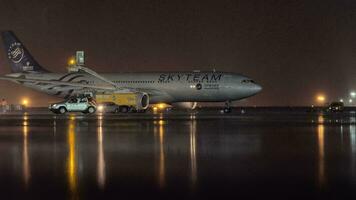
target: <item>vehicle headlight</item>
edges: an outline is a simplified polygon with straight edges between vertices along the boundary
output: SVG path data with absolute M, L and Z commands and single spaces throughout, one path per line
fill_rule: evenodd
M 103 105 L 99 105 L 97 109 L 99 110 L 97 111 L 101 111 L 100 112 L 104 110 L 104 106 Z

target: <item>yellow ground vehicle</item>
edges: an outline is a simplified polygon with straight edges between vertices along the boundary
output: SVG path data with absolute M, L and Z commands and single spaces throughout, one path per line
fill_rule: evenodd
M 112 102 L 119 106 L 119 112 L 141 111 L 143 111 L 147 109 L 149 104 L 149 96 L 145 93 L 141 93 L 137 92 L 135 93 L 112 93 L 96 94 L 95 97 L 96 102 L 99 104 L 101 103 Z

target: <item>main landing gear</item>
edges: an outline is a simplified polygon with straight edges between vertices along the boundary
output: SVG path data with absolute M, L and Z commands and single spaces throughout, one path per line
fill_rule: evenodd
M 224 113 L 231 113 L 232 112 L 232 108 L 230 107 L 231 103 L 232 102 L 228 100 L 228 101 L 225 102 L 225 106 L 223 110 Z

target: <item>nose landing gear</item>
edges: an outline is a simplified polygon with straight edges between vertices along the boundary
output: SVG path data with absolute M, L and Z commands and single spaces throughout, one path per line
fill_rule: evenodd
M 224 113 L 231 113 L 232 112 L 232 108 L 230 107 L 231 103 L 232 102 L 228 100 L 228 101 L 225 102 L 225 106 L 223 110 Z

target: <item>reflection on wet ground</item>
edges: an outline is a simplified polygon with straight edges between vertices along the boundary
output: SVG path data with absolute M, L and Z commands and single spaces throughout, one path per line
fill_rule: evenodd
M 235 115 L 205 114 L 201 112 L 180 114 L 139 114 L 130 116 L 100 115 L 85 116 L 72 114 L 64 116 L 48 115 L 37 115 L 33 113 L 0 116 L 0 185 L 3 197 L 52 199 L 125 198 L 187 199 L 235 197 L 250 198 L 272 197 L 276 199 L 296 198 L 337 199 L 356 197 L 356 120 L 356 115 L 352 113 L 336 114 L 298 113 L 274 113 Z

